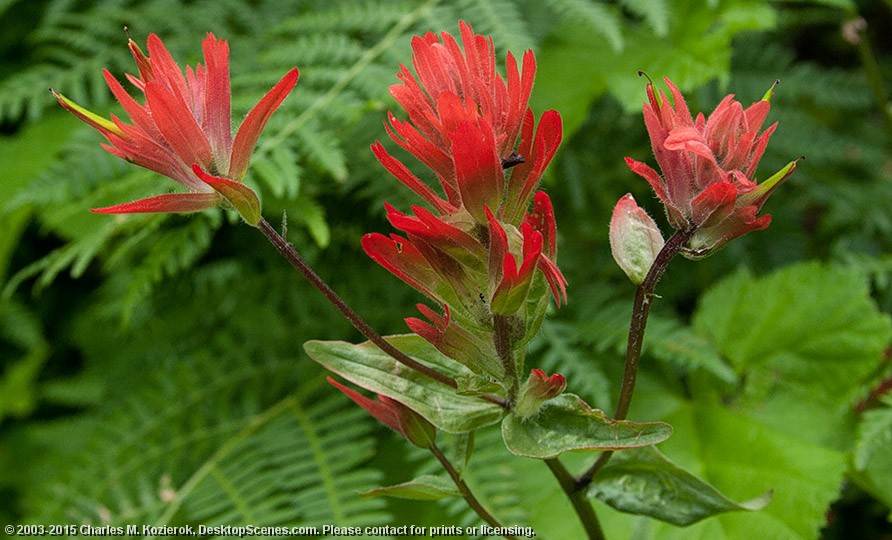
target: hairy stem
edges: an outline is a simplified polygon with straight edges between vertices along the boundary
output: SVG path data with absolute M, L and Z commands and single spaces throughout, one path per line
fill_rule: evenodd
M 507 392 L 507 401 L 510 403 L 515 401 L 519 386 L 518 375 L 514 356 L 512 349 L 511 325 L 507 316 L 503 315 L 493 314 L 494 341 L 494 345 L 499 358 L 505 369 L 506 374 L 512 382 L 510 387 Z
M 306 278 L 358 331 L 384 352 L 404 365 L 453 388 L 457 387 L 456 381 L 452 378 L 418 362 L 396 348 L 388 342 L 379 334 L 334 291 L 304 260 L 293 246 L 262 217 L 258 225 L 260 230 L 286 260 Z
M 447 472 L 470 507 L 485 521 L 492 526 L 498 528 L 503 527 L 497 519 L 485 509 L 469 488 L 458 472 L 448 459 L 436 445 L 432 443 L 430 450 Z M 503 537 L 510 540 L 517 540 L 516 536 L 504 534 Z
M 614 418 L 621 421 L 626 418 L 631 402 L 636 382 L 641 351 L 650 309 L 656 285 L 668 266 L 669 262 L 675 257 L 695 232 L 695 226 L 687 229 L 676 231 L 665 244 L 654 261 L 645 278 L 637 289 L 632 310 L 623 377 L 619 400 Z M 593 477 L 609 460 L 613 452 L 607 451 L 601 454 L 596 462 L 576 480 L 576 488 L 580 490 L 591 483 Z
M 545 462 L 557 480 L 573 507 L 585 531 L 589 540 L 606 540 L 599 521 L 591 504 L 586 498 L 583 492 L 576 489 L 576 481 L 563 464 L 558 458 L 546 459 Z

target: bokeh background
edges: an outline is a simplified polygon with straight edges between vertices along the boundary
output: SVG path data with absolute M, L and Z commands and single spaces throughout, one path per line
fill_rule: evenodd
M 459 19 L 494 38 L 500 63 L 507 51 L 534 50 L 539 64 L 532 105 L 536 112 L 556 108 L 564 118 L 564 143 L 543 184 L 557 208 L 560 265 L 570 284 L 568 305 L 549 314 L 541 335 L 532 345 L 527 366 L 565 373 L 571 390 L 609 412 L 617 394 L 633 287 L 611 259 L 607 238 L 609 215 L 619 197 L 630 191 L 669 235 L 668 223 L 645 182 L 625 168 L 624 155 L 654 164 L 641 116 L 646 71 L 656 82 L 667 75 L 686 92 L 691 110 L 708 112 L 729 92 L 748 105 L 780 78 L 768 120 L 780 122 L 757 172 L 762 180 L 799 155 L 808 157 L 764 208 L 774 216 L 770 229 L 741 238 L 705 261 L 676 260 L 659 285 L 632 419 L 671 421 L 676 433 L 661 449 L 738 501 L 775 489 L 774 502 L 763 512 L 720 516 L 683 530 L 597 505 L 609 538 L 796 539 L 892 539 L 892 367 L 889 362 L 892 253 L 892 1 L 621 0 L 294 1 L 250 0 L 140 1 L 0 0 L 0 522 L 16 524 L 446 525 L 477 523 L 460 502 L 425 503 L 360 498 L 358 492 L 436 470 L 433 463 L 332 390 L 300 347 L 306 339 L 361 339 L 254 231 L 223 209 L 187 216 L 99 216 L 86 209 L 173 190 L 177 184 L 116 159 L 99 148 L 101 137 L 57 106 L 48 86 L 99 112 L 122 114 L 100 76 L 104 66 L 120 77 L 134 70 L 123 27 L 139 45 L 156 32 L 183 66 L 200 61 L 200 41 L 209 30 L 230 42 L 234 113 L 240 118 L 291 66 L 301 69 L 300 81 L 262 135 L 246 181 L 260 191 L 266 218 L 275 223 L 286 213 L 289 238 L 324 278 L 382 333 L 401 333 L 420 296 L 366 258 L 358 245 L 362 233 L 391 230 L 384 219 L 384 200 L 404 210 L 419 202 L 374 160 L 368 145 L 387 138 L 383 126 L 399 64 L 410 62 L 410 38 L 429 31 L 457 33 Z M 532 524 L 542 539 L 579 538 L 576 521 L 542 464 L 506 455 L 496 430 L 483 430 L 466 476 L 481 498 L 508 524 Z M 571 466 L 583 468 L 592 458 L 570 456 Z

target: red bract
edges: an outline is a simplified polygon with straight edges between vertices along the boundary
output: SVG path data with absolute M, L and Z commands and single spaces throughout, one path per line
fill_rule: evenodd
M 493 313 L 511 314 L 520 309 L 527 296 L 532 283 L 533 273 L 536 268 L 540 269 L 549 283 L 558 306 L 560 306 L 562 298 L 566 301 L 566 280 L 557 268 L 543 252 L 543 234 L 534 228 L 531 222 L 524 222 L 521 226 L 522 249 L 519 268 L 516 256 L 510 252 L 507 234 L 502 226 L 487 209 L 490 228 L 490 277 L 497 285 L 492 298 L 491 308 Z
M 767 228 L 771 215 L 756 216 L 767 198 L 795 169 L 795 160 L 762 184 L 757 184 L 753 174 L 777 123 L 760 132 L 769 111 L 772 88 L 763 98 L 746 109 L 730 95 L 724 98 L 708 118 L 701 113 L 692 118 L 681 92 L 667 77 L 666 82 L 672 94 L 674 106 L 663 92 L 656 93 L 652 83 L 647 85 L 648 102 L 643 107 L 644 117 L 656 159 L 662 172 L 662 177 L 649 166 L 630 158 L 625 158 L 629 167 L 648 181 L 664 204 L 670 224 L 677 230 L 697 229 L 682 253 L 693 258 L 704 256 L 736 237 L 751 231 Z
M 129 46 L 138 67 L 139 77 L 127 74 L 128 80 L 146 96 L 143 104 L 138 103 L 106 69 L 104 75 L 107 84 L 130 118 L 131 125 L 112 115 L 110 121 L 85 109 L 53 91 L 60 104 L 105 136 L 109 143 L 102 146 L 112 154 L 169 177 L 186 187 L 191 193 L 168 194 L 92 211 L 100 213 L 175 212 L 195 211 L 214 206 L 223 198 L 229 202 L 250 222 L 255 214 L 259 220 L 259 203 L 253 191 L 239 182 L 245 175 L 251 153 L 266 122 L 298 81 L 298 69 L 292 69 L 273 87 L 247 115 L 233 139 L 231 125 L 229 51 L 227 42 L 209 33 L 203 42 L 205 65 L 187 66 L 184 75 L 156 34 L 148 36 L 148 56 L 130 39 Z
M 489 207 L 501 218 L 517 226 L 546 167 L 553 157 L 561 140 L 561 119 L 555 111 L 547 111 L 543 116 L 538 130 L 534 129 L 534 116 L 527 106 L 535 73 L 535 60 L 531 50 L 524 53 L 522 74 L 513 55 L 508 53 L 506 64 L 507 82 L 495 69 L 495 53 L 491 38 L 474 34 L 470 25 L 460 22 L 463 50 L 449 33 L 443 32 L 439 37 L 432 33 L 413 39 L 413 63 L 418 74 L 418 79 L 403 65 L 398 76 L 403 83 L 391 87 L 391 93 L 408 113 L 408 123 L 389 114 L 387 130 L 392 139 L 430 168 L 439 178 L 445 198 L 437 194 L 377 142 L 372 146 L 373 152 L 386 169 L 425 200 L 440 214 L 452 214 L 462 209 L 473 217 L 477 223 L 486 225 L 485 207 Z M 522 163 L 515 167 L 506 184 L 502 163 Z M 518 157 L 512 157 L 519 134 L 521 138 Z
M 422 448 L 429 448 L 434 442 L 436 429 L 433 425 L 417 413 L 401 403 L 391 398 L 379 394 L 377 401 L 368 398 L 328 377 L 328 382 L 339 390 L 381 422 L 402 435 L 413 444 Z
M 482 339 L 463 328 L 459 325 L 452 322 L 448 305 L 444 305 L 444 315 L 440 315 L 424 304 L 417 304 L 416 308 L 431 322 L 429 323 L 417 318 L 406 318 L 405 322 L 411 330 L 432 344 L 442 353 L 454 359 L 478 373 L 484 373 L 498 380 L 505 376 L 505 367 L 499 362 L 492 340 Z

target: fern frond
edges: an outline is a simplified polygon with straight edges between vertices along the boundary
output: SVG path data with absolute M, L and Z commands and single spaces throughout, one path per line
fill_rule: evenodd
M 620 0 L 620 4 L 631 12 L 643 18 L 651 27 L 656 35 L 662 37 L 668 33 L 669 26 L 670 10 L 667 0 Z
M 533 47 L 534 43 L 529 30 L 516 2 L 509 0 L 491 0 L 484 2 L 469 0 L 460 0 L 455 6 L 459 17 L 453 17 L 457 21 L 461 19 L 469 22 L 477 33 L 493 35 L 493 40 L 502 51 L 497 55 L 501 59 L 507 51 L 511 51 L 518 59 L 525 50 Z M 450 18 L 440 15 L 435 18 L 442 21 Z
M 116 411 L 110 411 L 96 422 L 93 440 L 75 466 L 69 467 L 71 477 L 32 495 L 42 503 L 35 516 L 63 516 L 83 524 L 172 524 L 180 522 L 240 526 L 250 523 L 269 525 L 380 524 L 389 521 L 381 501 L 359 499 L 354 493 L 378 482 L 380 474 L 362 466 L 373 453 L 372 424 L 365 413 L 338 394 L 320 388 L 320 377 L 310 377 L 293 392 L 295 361 L 240 363 L 235 360 L 182 358 L 172 371 L 161 373 Z
M 545 0 L 545 4 L 564 21 L 579 24 L 584 24 L 588 30 L 605 38 L 615 52 L 619 52 L 626 46 L 622 32 L 622 17 L 615 7 L 601 2 L 593 2 L 586 0 Z

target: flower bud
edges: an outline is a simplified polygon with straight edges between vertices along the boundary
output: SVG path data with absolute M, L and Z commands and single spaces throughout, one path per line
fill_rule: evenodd
M 540 369 L 533 369 L 530 376 L 520 391 L 519 396 L 514 407 L 514 411 L 521 419 L 525 420 L 538 414 L 544 402 L 561 394 L 567 386 L 564 376 L 558 373 L 548 376 Z
M 611 221 L 609 237 L 612 255 L 617 263 L 635 285 L 641 284 L 664 244 L 662 236 L 656 224 L 645 211 L 638 206 L 631 194 L 627 194 L 619 200 L 614 210 Z

